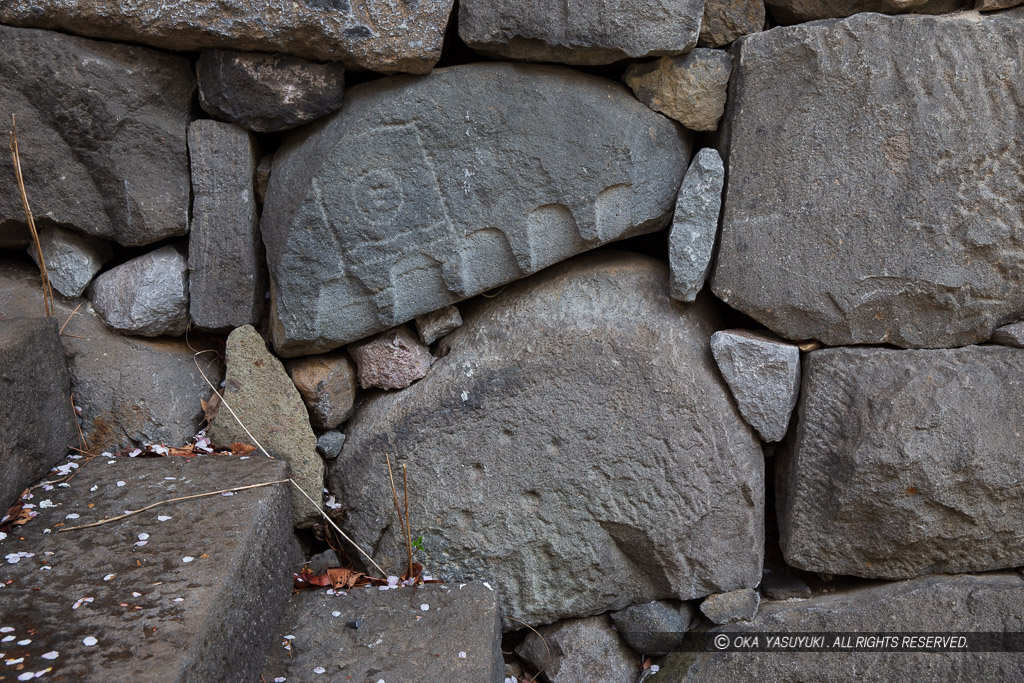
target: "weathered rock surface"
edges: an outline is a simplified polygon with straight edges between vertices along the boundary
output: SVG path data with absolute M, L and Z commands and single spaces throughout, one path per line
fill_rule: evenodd
M 501 625 L 496 592 L 479 583 L 429 585 L 381 591 L 373 588 L 358 588 L 339 595 L 327 595 L 325 591 L 306 591 L 293 595 L 288 615 L 279 630 L 281 636 L 293 636 L 290 652 L 279 645 L 271 649 L 262 677 L 269 682 L 282 675 L 289 680 L 316 680 L 322 667 L 325 681 L 442 681 L 489 682 L 502 680 Z
M 81 296 L 93 277 L 112 256 L 112 251 L 109 243 L 57 226 L 48 226 L 38 229 L 39 239 L 50 283 L 54 289 L 69 298 Z M 37 249 L 33 245 L 28 247 L 27 252 L 38 265 Z
M 260 664 L 290 595 L 290 568 L 300 557 L 291 530 L 287 482 L 238 492 L 232 497 L 213 496 L 161 507 L 92 529 L 59 533 L 60 527 L 90 523 L 169 498 L 287 478 L 285 463 L 266 459 L 201 456 L 193 458 L 115 458 L 110 465 L 102 458 L 84 465 L 70 481 L 70 487 L 36 492 L 37 502 L 48 499 L 54 507 L 38 506 L 39 516 L 23 527 L 0 544 L 3 553 L 35 553 L 15 563 L 0 563 L 3 607 L 0 625 L 12 628 L 16 637 L 2 646 L 7 661 L 23 658 L 24 670 L 6 666 L 8 679 L 52 668 L 41 680 L 173 681 L 257 680 Z
M 37 225 L 56 224 L 74 227 L 89 234 L 136 247 L 188 232 L 189 174 L 185 137 L 195 83 L 188 60 L 140 47 L 95 41 L 49 32 L 0 26 L 4 57 L 0 65 L 0 109 L 17 115 L 21 165 L 28 196 Z M 11 191 L 0 193 L 0 229 L 26 221 L 19 194 L 12 184 Z M 27 13 L 45 17 L 37 1 L 7 2 L 0 5 L 0 22 L 7 23 L 10 12 L 19 6 Z M 0 155 L 0 177 L 15 178 L 10 154 Z
M 67 356 L 72 393 L 81 412 L 82 429 L 90 447 L 94 452 L 115 451 L 122 446 L 158 443 L 179 446 L 185 444 L 199 429 L 203 414 L 200 401 L 209 397 L 212 391 L 201 376 L 200 368 L 216 386 L 224 375 L 215 352 L 194 356 L 195 352 L 212 349 L 210 340 L 200 334 L 190 334 L 188 341 L 166 338 L 152 339 L 125 336 L 112 332 L 84 299 L 68 299 L 56 294 L 54 298 L 54 317 L 67 324 L 61 339 Z M 38 316 L 43 312 L 38 271 L 29 264 L 0 260 L 0 317 Z M 80 302 L 84 305 L 71 315 Z
M 425 377 L 434 359 L 429 350 L 405 326 L 401 326 L 349 347 L 349 352 L 356 364 L 358 378 L 362 388 L 402 389 L 407 387 L 417 380 Z
M 459 35 L 468 46 L 481 53 L 514 60 L 559 62 L 577 65 L 608 64 L 622 59 L 685 53 L 695 46 L 699 32 L 704 0 L 602 0 L 596 3 L 564 3 L 556 10 L 549 3 L 537 0 L 510 2 L 499 0 L 461 0 L 459 4 Z
M 285 363 L 285 368 L 299 392 L 309 412 L 309 416 L 313 427 L 320 430 L 333 429 L 352 416 L 357 389 L 356 375 L 351 360 L 343 350 L 331 353 L 294 359 Z
M 207 433 L 213 443 L 225 447 L 237 442 L 253 445 L 253 437 L 271 456 L 288 461 L 294 481 L 318 504 L 322 497 L 324 465 L 316 450 L 316 440 L 309 423 L 308 414 L 299 394 L 280 361 L 269 352 L 263 339 L 250 324 L 234 330 L 228 337 L 226 349 L 226 374 L 223 396 L 238 418 L 222 406 L 210 423 Z M 292 487 L 291 494 L 295 525 L 302 527 L 320 519 L 312 503 Z M 253 436 L 251 438 L 239 424 L 239 419 Z
M 808 599 L 813 595 L 809 586 L 801 579 L 788 573 L 770 572 L 763 577 L 761 589 L 766 598 L 773 600 Z
M 965 4 L 965 0 L 845 0 L 839 3 L 832 0 L 763 0 L 775 20 L 782 24 L 790 24 L 832 18 L 846 17 L 863 12 L 937 14 L 955 11 Z
M 419 316 L 415 320 L 417 331 L 423 343 L 429 345 L 461 326 L 463 322 L 459 309 L 452 304 L 436 311 Z
M 1024 461 L 1020 456 L 1020 426 L 1024 421 L 1024 351 L 995 345 L 951 350 L 828 349 L 808 353 L 794 440 L 789 454 L 782 454 L 777 466 L 777 500 L 781 547 L 788 564 L 802 569 L 875 578 L 907 578 L 931 572 L 983 571 L 1024 565 L 1024 490 Z
M 1024 320 L 997 328 L 991 337 L 991 341 L 998 344 L 1020 348 L 1024 348 Z
M 338 457 L 342 449 L 346 436 L 338 430 L 330 430 L 320 435 L 317 439 L 317 450 L 325 460 L 329 460 Z
M 763 0 L 706 0 L 703 18 L 697 45 L 701 47 L 722 47 L 745 35 L 762 30 L 765 22 L 765 8 Z
M 184 335 L 189 319 L 189 271 L 183 251 L 176 246 L 165 246 L 110 269 L 97 277 L 89 288 L 89 296 L 96 311 L 111 328 L 119 332 L 150 337 L 165 335 Z
M 340 108 L 343 100 L 344 82 L 344 66 L 339 63 L 319 64 L 288 55 L 217 50 L 201 53 L 197 65 L 200 105 L 210 115 L 257 132 L 272 132 L 290 129 L 314 120 Z
M 0 6 L 0 23 L 45 28 L 110 40 L 129 41 L 177 51 L 224 49 L 286 53 L 316 61 L 342 61 L 348 66 L 383 72 L 428 73 L 438 59 L 453 0 L 437 0 L 397 3 L 387 0 L 366 0 L 355 3 L 344 0 L 316 0 L 282 3 L 271 0 L 193 0 L 169 3 L 159 0 L 82 0 L 70 3 L 62 0 L 8 0 Z
M 532 631 L 516 649 L 516 654 L 537 670 L 543 667 L 545 677 L 552 683 L 570 683 L 580 681 L 632 681 L 637 673 L 636 656 L 623 642 L 613 628 L 607 615 L 577 619 L 569 619 L 540 630 L 543 639 Z
M 815 338 L 829 345 L 888 342 L 903 347 L 960 346 L 987 340 L 996 326 L 1024 316 L 1024 222 L 1021 208 L 1024 204 L 1024 144 L 1015 121 L 1024 92 L 1024 56 L 1019 49 L 1024 10 L 982 15 L 967 13 L 941 17 L 862 14 L 845 20 L 808 24 L 753 34 L 738 44 L 737 84 L 729 104 L 729 173 L 718 257 L 711 280 L 717 296 L 783 336 L 793 339 Z M 921 45 L 920 59 L 906 59 L 896 46 Z
M 780 441 L 785 437 L 793 409 L 796 405 L 800 389 L 800 351 L 797 346 L 779 341 L 771 335 L 747 330 L 717 331 L 711 338 L 712 354 L 737 403 L 742 416 L 768 442 Z
M 257 165 L 254 178 L 254 184 L 257 201 L 262 205 L 264 201 L 267 190 L 272 169 L 273 157 L 273 153 L 262 157 Z
M 979 643 L 981 639 L 969 632 L 1005 633 L 1014 638 L 1024 627 L 1020 606 L 1024 598 L 1024 579 L 1013 572 L 981 575 L 929 576 L 903 582 L 875 584 L 838 593 L 822 595 L 797 603 L 765 603 L 754 621 L 729 625 L 716 630 L 732 633 L 862 633 L 867 634 L 941 632 L 965 634 Z M 839 683 L 852 680 L 891 681 L 909 677 L 933 683 L 955 680 L 1018 680 L 1024 673 L 1024 660 L 1018 652 L 915 652 L 904 650 L 896 652 L 789 652 L 673 653 L 666 658 L 657 677 L 664 681 L 782 680 Z
M 678 121 L 691 130 L 700 131 L 715 131 L 726 106 L 729 79 L 732 68 L 732 59 L 727 51 L 704 48 L 698 48 L 681 57 L 663 57 L 652 62 L 631 64 L 622 76 L 638 99 L 650 107 Z
M 0 319 L 0 414 L 3 418 L 0 422 L 0 510 L 5 511 L 16 500 L 23 489 L 34 483 L 69 452 L 71 447 L 79 447 L 76 419 L 69 397 L 70 384 L 56 319 L 39 317 Z
M 718 230 L 718 222 L 721 206 L 721 195 L 724 182 L 724 168 L 722 160 L 717 151 L 712 148 L 705 148 L 700 150 L 690 164 L 678 194 L 669 237 L 670 293 L 673 298 L 691 303 L 703 287 L 711 265 L 711 259 Z
M 644 256 L 604 251 L 569 262 L 512 285 L 466 312 L 464 325 L 440 341 L 440 356 L 425 379 L 398 393 L 370 397 L 349 423 L 343 453 L 329 468 L 330 487 L 346 505 L 348 528 L 376 549 L 375 560 L 397 569 L 406 554 L 394 517 L 383 452 L 408 465 L 412 534 L 421 536 L 435 575 L 489 579 L 500 590 L 505 614 L 539 625 L 570 615 L 594 614 L 656 599 L 689 599 L 759 583 L 763 548 L 763 459 L 755 437 L 739 416 L 716 372 L 707 344 L 718 321 L 707 297 L 685 306 L 668 298 L 666 265 Z
M 666 601 L 654 601 L 643 604 L 631 606 L 608 614 L 622 639 L 637 653 L 659 656 L 671 652 L 680 645 L 694 615 L 694 609 L 691 604 Z
M 190 316 L 198 328 L 214 331 L 225 331 L 247 324 L 256 324 L 263 310 L 267 280 L 264 251 L 259 231 L 253 180 L 258 157 L 254 135 L 231 124 L 204 119 L 191 122 L 188 131 L 193 198 L 188 260 L 189 274 Z
M 1014 7 L 1022 4 L 1022 0 L 975 0 L 974 8 L 980 11 L 991 11 L 1004 9 Z
M 277 152 L 261 225 L 273 284 L 273 343 L 280 354 L 291 356 L 327 351 L 526 275 L 605 242 L 660 229 L 667 224 L 689 154 L 688 137 L 677 126 L 640 104 L 619 84 L 562 68 L 505 64 L 475 64 L 437 70 L 425 78 L 384 79 L 350 88 L 342 111 L 291 135 Z
M 720 625 L 752 620 L 756 614 L 760 603 L 760 594 L 755 590 L 746 588 L 728 592 L 710 595 L 701 602 L 700 611 L 714 623 Z

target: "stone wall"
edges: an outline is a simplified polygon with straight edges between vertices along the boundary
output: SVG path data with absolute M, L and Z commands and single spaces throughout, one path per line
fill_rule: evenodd
M 764 0 L 638 0 L 561 3 L 448 0 L 286 3 L 195 0 L 187 3 L 9 0 L 0 7 L 0 115 L 16 115 L 22 168 L 56 302 L 70 387 L 85 440 L 96 452 L 209 438 L 216 447 L 252 440 L 290 463 L 293 474 L 389 572 L 402 573 L 407 540 L 395 513 L 385 454 L 408 472 L 412 532 L 427 570 L 449 581 L 485 580 L 499 592 L 510 678 L 544 669 L 548 681 L 629 680 L 658 671 L 658 680 L 717 680 L 726 674 L 837 681 L 859 672 L 852 659 L 672 653 L 685 633 L 737 622 L 751 631 L 1024 631 L 1024 535 L 1024 9 L 1012 0 Z M 37 268 L 10 157 L 0 154 L 0 319 L 42 315 Z M 1020 677 L 1020 660 L 964 657 L 931 660 L 935 676 Z M 879 680 L 909 672 L 913 660 L 878 652 L 861 660 Z M 292 517 L 299 530 L 317 525 L 320 513 L 295 491 Z M 220 387 L 248 431 L 212 395 L 207 380 Z M 521 625 L 543 627 L 551 655 Z M 965 603 L 974 611 L 951 616 L 944 606 Z

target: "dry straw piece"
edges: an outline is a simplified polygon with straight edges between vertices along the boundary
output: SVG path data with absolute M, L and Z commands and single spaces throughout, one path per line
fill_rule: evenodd
M 10 146 L 15 174 L 22 204 L 36 251 L 41 275 L 45 314 L 48 318 L 53 315 L 53 294 L 47 271 L 39 237 L 30 207 L 24 182 L 21 168 L 16 126 L 16 117 L 12 113 L 12 129 L 10 133 Z

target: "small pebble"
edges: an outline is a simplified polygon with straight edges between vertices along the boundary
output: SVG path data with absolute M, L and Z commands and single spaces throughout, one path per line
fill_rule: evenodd
M 317 674 L 321 674 L 325 673 L 326 669 L 325 668 L 321 666 L 316 666 L 313 671 Z
M 160 515 L 156 518 L 161 522 L 168 521 L 172 519 L 172 516 L 164 515 Z
M 420 607 L 421 611 L 425 611 L 424 612 L 429 610 L 429 604 L 423 603 L 425 604 L 421 604 Z
M 337 617 L 341 616 L 341 612 L 336 610 L 331 612 L 333 617 Z
M 466 659 L 467 657 L 467 653 L 464 651 L 460 651 L 458 655 L 459 658 L 462 659 Z
M 126 482 L 122 481 L 117 481 L 116 484 L 117 487 L 124 487 L 126 484 Z
M 139 533 L 138 535 L 138 539 L 141 540 L 148 540 L 151 536 L 147 533 Z
M 87 637 L 82 640 L 82 644 L 88 647 L 94 646 L 99 642 L 96 638 L 92 636 Z
M 79 514 L 75 513 L 71 513 L 67 515 L 66 515 L 65 519 L 71 520 L 79 518 Z
M 191 556 L 186 556 L 182 557 L 182 563 L 188 563 L 192 562 L 195 558 Z

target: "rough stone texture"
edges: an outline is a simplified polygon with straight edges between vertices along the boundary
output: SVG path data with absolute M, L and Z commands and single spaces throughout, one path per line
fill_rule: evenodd
M 771 335 L 747 330 L 718 331 L 711 337 L 711 350 L 719 369 L 727 383 L 745 420 L 768 442 L 780 441 L 785 437 L 793 409 L 796 405 L 800 389 L 800 351 L 797 346 L 781 342 Z
M 974 9 L 981 11 L 991 11 L 1004 9 L 1014 7 L 1022 4 L 1022 0 L 975 0 Z
M 289 570 L 300 558 L 291 532 L 287 483 L 164 506 L 92 529 L 59 533 L 59 526 L 90 523 L 169 498 L 287 478 L 286 464 L 264 458 L 201 457 L 117 458 L 109 465 L 101 458 L 84 465 L 70 481 L 71 487 L 36 493 L 38 499 L 49 499 L 55 507 L 38 507 L 39 516 L 22 527 L 0 544 L 0 553 L 33 552 L 35 556 L 0 565 L 0 583 L 5 583 L 0 625 L 13 628 L 17 640 L 3 644 L 5 660 L 24 658 L 25 671 L 53 670 L 41 680 L 112 681 L 196 681 L 257 680 L 259 667 L 290 592 Z M 10 682 L 24 673 L 9 665 L 5 671 Z M 41 658 L 49 650 L 60 653 L 55 660 Z M 97 638 L 96 646 L 82 644 L 87 637 Z M 141 546 L 140 533 L 150 534 Z
M 194 353 L 214 348 L 203 334 L 190 334 L 188 341 L 166 338 L 152 340 L 113 333 L 84 299 L 68 299 L 56 294 L 54 304 L 54 317 L 61 321 L 68 321 L 61 339 L 67 354 L 72 393 L 81 412 L 82 429 L 92 450 L 113 452 L 122 446 L 158 443 L 181 446 L 199 430 L 202 417 L 201 400 L 210 397 L 211 391 L 199 369 L 217 386 L 224 375 L 217 353 Z M 29 264 L 0 260 L 0 317 L 38 316 L 43 312 L 38 271 Z M 71 315 L 80 302 L 84 305 Z
M 349 424 L 343 453 L 329 468 L 330 487 L 347 506 L 347 527 L 376 549 L 375 560 L 397 569 L 406 554 L 394 516 L 383 453 L 391 453 L 393 463 L 408 463 L 411 519 L 436 576 L 488 578 L 501 591 L 504 613 L 532 624 L 551 623 L 566 616 L 594 614 L 656 599 L 688 599 L 759 583 L 763 550 L 763 459 L 753 432 L 740 418 L 715 370 L 707 344 L 718 320 L 706 296 L 687 306 L 668 298 L 666 265 L 645 256 L 606 251 L 573 260 L 510 286 L 466 312 L 466 323 L 439 343 L 440 356 L 425 379 L 400 392 L 369 397 Z
M 263 673 L 263 680 L 271 681 L 280 676 L 297 681 L 317 680 L 316 667 L 324 667 L 324 681 L 435 681 L 496 682 L 502 680 L 501 625 L 496 592 L 478 583 L 461 584 L 429 584 L 418 587 L 380 591 L 374 588 L 358 588 L 337 596 L 327 595 L 325 591 L 306 591 L 293 595 L 288 615 L 279 630 L 281 635 L 294 635 L 290 652 L 279 645 L 272 648 Z
M 362 388 L 402 389 L 407 387 L 417 380 L 425 377 L 434 359 L 428 348 L 421 343 L 407 327 L 401 326 L 380 334 L 366 341 L 350 346 L 349 351 L 356 364 L 358 378 Z
M 631 606 L 622 610 L 611 612 L 609 616 L 620 636 L 637 653 L 659 656 L 673 651 L 680 645 L 694 615 L 694 609 L 691 604 L 666 601 L 653 601 L 648 603 Z
M 419 316 L 415 320 L 417 331 L 423 343 L 429 345 L 450 333 L 462 325 L 463 321 L 458 308 L 452 304 L 436 311 Z
M 347 66 L 383 72 L 428 73 L 438 60 L 453 0 L 422 0 L 398 3 L 391 0 L 364 0 L 356 3 L 343 0 L 308 0 L 284 3 L 273 0 L 188 0 L 169 3 L 165 0 L 6 0 L 0 7 L 0 23 L 52 29 L 103 39 L 134 42 L 177 51 L 224 49 L 286 53 L 317 61 L 343 61 Z
M 516 649 L 516 654 L 536 669 L 544 668 L 544 676 L 552 683 L 573 683 L 581 681 L 632 681 L 637 674 L 636 656 L 622 641 L 614 630 L 608 615 L 577 619 L 569 619 L 539 630 L 544 640 L 532 631 Z
M 308 410 L 312 426 L 318 430 L 333 429 L 352 416 L 357 390 L 356 375 L 351 361 L 343 350 L 331 353 L 289 360 L 284 366 L 299 392 Z
M 56 33 L 0 26 L 0 39 L 4 57 L 0 65 L 0 107 L 6 115 L 17 114 L 21 166 L 28 196 L 37 225 L 56 224 L 74 227 L 88 234 L 136 246 L 187 233 L 189 201 L 189 173 L 185 138 L 195 81 L 188 60 L 144 48 L 83 39 Z M 11 182 L 9 190 L 0 194 L 0 228 L 26 221 L 18 192 L 13 184 L 14 172 L 10 153 L 0 155 L 0 176 Z M 4 16 L 14 2 L 0 3 L 0 17 Z
M 980 571 L 1024 565 L 1024 489 L 1024 460 L 1020 456 L 1020 425 L 1024 423 L 1024 351 L 996 346 L 948 350 L 824 349 L 806 355 L 797 427 L 789 454 L 780 453 L 776 473 L 780 544 L 788 564 L 802 569 L 872 578 L 907 578 L 927 573 Z
M 459 35 L 468 46 L 483 54 L 515 60 L 559 62 L 576 65 L 608 64 L 622 59 L 685 53 L 693 48 L 697 41 L 704 0 L 601 0 L 597 2 L 566 2 L 553 9 L 550 3 L 538 0 L 459 0 Z
M 637 98 L 651 108 L 678 121 L 691 130 L 700 131 L 715 131 L 725 108 L 732 65 L 732 59 L 727 51 L 704 48 L 699 48 L 682 57 L 663 57 L 652 62 L 632 64 L 624 71 L 623 80 L 633 91 Z
M 1021 321 L 1000 327 L 996 329 L 991 338 L 991 342 L 1007 346 L 1024 348 L 1024 321 Z
M 25 487 L 34 483 L 74 447 L 79 447 L 76 418 L 69 399 L 70 384 L 56 318 L 14 318 L 0 320 L 0 414 L 3 418 L 0 422 L 0 510 L 5 512 Z
M 338 457 L 342 449 L 346 436 L 342 433 L 336 430 L 332 430 L 324 433 L 317 438 L 317 450 L 322 457 L 329 460 Z
M 691 303 L 703 287 L 710 268 L 713 249 L 717 235 L 724 175 L 723 163 L 717 151 L 711 148 L 704 148 L 699 151 L 689 166 L 678 195 L 669 238 L 670 294 L 673 298 Z
M 226 331 L 242 325 L 257 323 L 263 310 L 266 290 L 265 256 L 259 231 L 253 180 L 258 157 L 254 135 L 230 124 L 204 119 L 191 123 L 188 132 L 193 198 L 188 260 L 189 272 L 190 315 L 197 328 L 215 331 Z
M 787 573 L 771 572 L 765 575 L 761 585 L 761 589 L 765 597 L 772 600 L 807 599 L 813 596 L 810 587 L 799 578 Z
M 216 50 L 202 53 L 197 63 L 200 106 L 212 116 L 257 132 L 272 132 L 290 129 L 314 120 L 340 108 L 343 100 L 344 82 L 344 66 L 339 63 L 320 64 L 287 55 Z
M 226 374 L 223 395 L 237 416 L 238 420 L 222 405 L 206 431 L 212 443 L 226 447 L 237 441 L 254 445 L 253 438 L 273 457 L 282 459 L 289 463 L 293 479 L 313 500 L 319 502 L 322 497 L 324 465 L 315 449 L 316 441 L 309 423 L 307 412 L 299 394 L 280 361 L 269 352 L 263 339 L 250 324 L 234 330 L 228 337 L 226 351 Z M 319 520 L 319 515 L 308 500 L 292 487 L 292 504 L 295 526 L 303 527 Z M 252 435 L 251 438 L 239 424 L 239 419 Z
M 755 590 L 746 588 L 724 593 L 710 595 L 701 602 L 700 611 L 714 623 L 720 625 L 752 620 L 756 614 L 760 603 L 760 594 Z
M 701 47 L 722 47 L 745 35 L 762 30 L 765 22 L 765 8 L 763 0 L 706 0 L 703 18 L 697 45 Z
M 258 202 L 262 205 L 264 201 L 268 187 L 271 174 L 274 155 L 270 154 L 262 157 L 259 162 L 256 168 L 254 182 L 256 197 Z
M 81 296 L 93 277 L 112 256 L 112 251 L 109 243 L 57 226 L 48 226 L 38 229 L 39 239 L 51 286 L 66 297 L 72 298 Z M 38 265 L 38 256 L 35 245 L 27 247 L 27 252 Z
M 96 311 L 111 328 L 119 332 L 150 337 L 165 335 L 184 335 L 189 319 L 189 272 L 185 256 L 179 247 L 165 246 L 110 269 L 96 278 L 89 288 L 89 296 Z
M 939 14 L 955 11 L 965 4 L 964 0 L 846 0 L 839 2 L 832 0 L 763 0 L 773 18 L 780 24 L 790 24 L 832 18 L 847 17 L 858 13 L 867 12 L 896 13 L 911 12 L 919 14 Z
M 667 225 L 689 154 L 689 137 L 673 123 L 647 109 L 617 83 L 562 68 L 507 64 L 473 64 L 437 70 L 425 78 L 382 79 L 349 89 L 343 110 L 287 138 L 277 153 L 261 224 L 273 283 L 273 342 L 278 352 L 289 357 L 329 350 L 537 271 L 577 253 L 617 239 L 661 229 Z
M 764 603 L 757 618 L 749 623 L 734 624 L 712 631 L 793 634 L 801 633 L 860 632 L 868 634 L 899 632 L 1017 632 L 1024 630 L 1024 619 L 1020 607 L 1024 598 L 1024 578 L 1011 572 L 985 575 L 929 576 L 905 582 L 875 584 L 837 593 L 817 596 L 808 601 Z M 848 681 L 890 681 L 908 679 L 937 683 L 955 680 L 1019 680 L 1024 674 L 1024 660 L 1019 653 L 923 652 L 902 651 L 866 653 L 833 652 L 725 653 L 673 653 L 666 658 L 656 678 L 666 682 L 693 681 L 813 681 L 823 683 L 844 683 Z
M 940 17 L 861 14 L 841 21 L 813 23 L 754 34 L 738 42 L 738 68 L 729 108 L 728 176 L 719 254 L 712 277 L 713 290 L 720 298 L 783 336 L 794 339 L 814 338 L 830 345 L 885 342 L 904 347 L 960 346 L 987 340 L 996 326 L 1024 316 L 1024 219 L 1024 145 L 1016 122 L 1024 92 L 1024 54 L 1019 37 L 1024 25 L 1024 10 L 984 15 L 969 13 Z M 906 59 L 902 46 L 921 45 L 915 59 Z

